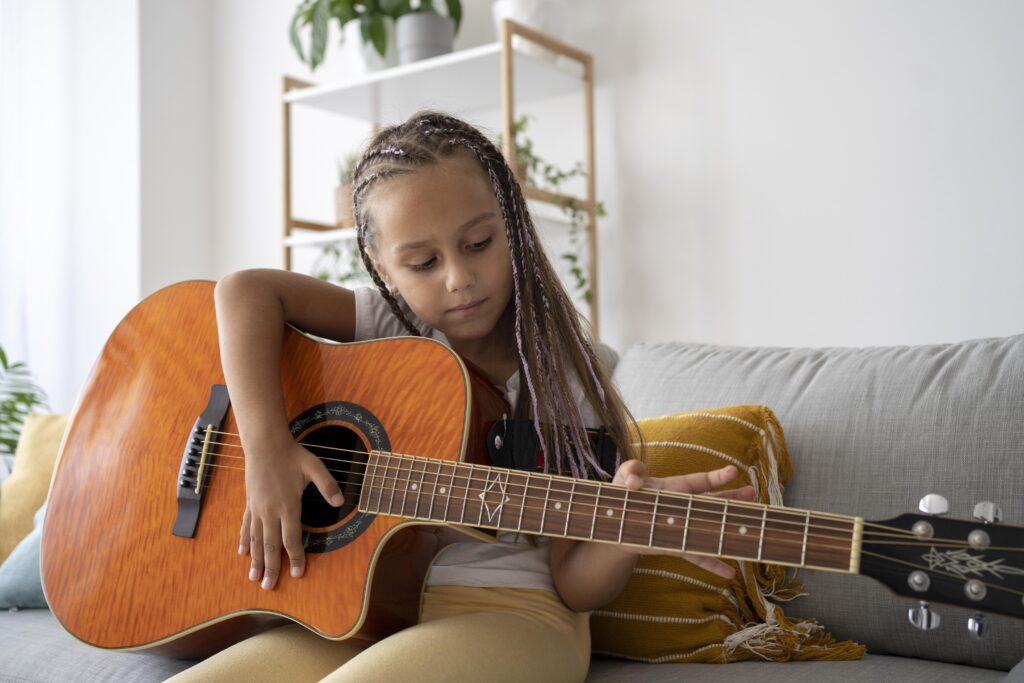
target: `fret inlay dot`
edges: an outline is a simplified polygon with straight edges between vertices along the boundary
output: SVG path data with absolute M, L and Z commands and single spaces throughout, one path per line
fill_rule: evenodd
M 614 513 L 612 509 L 607 509 L 606 512 L 606 516 L 613 516 Z
M 411 489 L 415 491 L 418 487 L 418 485 L 414 483 L 414 484 L 411 485 Z
M 446 492 L 446 487 L 441 487 L 439 491 L 440 491 L 441 494 L 445 494 Z
M 674 525 L 675 521 L 675 518 L 673 517 L 668 517 L 667 519 L 667 523 L 670 525 Z
M 741 535 L 745 535 L 748 531 L 747 527 L 743 526 L 740 526 L 738 530 Z
M 554 506 L 556 510 L 560 510 L 562 507 L 562 506 L 561 502 L 556 502 Z

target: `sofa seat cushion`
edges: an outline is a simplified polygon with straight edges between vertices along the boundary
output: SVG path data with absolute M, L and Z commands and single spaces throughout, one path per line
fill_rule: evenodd
M 1024 524 L 1024 334 L 1013 337 L 914 347 L 837 348 L 746 348 L 677 343 L 635 345 L 625 353 L 613 376 L 634 416 L 641 418 L 714 405 L 769 404 L 784 426 L 795 473 L 786 490 L 786 505 L 883 521 L 915 510 L 921 495 L 939 493 L 951 500 L 950 516 L 969 519 L 975 503 L 989 499 L 1001 504 L 1008 524 Z M 965 625 L 973 610 L 935 604 L 943 619 L 939 629 L 920 632 L 907 622 L 907 610 L 918 603 L 895 595 L 869 577 L 807 571 L 801 575 L 807 595 L 786 604 L 787 616 L 815 617 L 838 638 L 866 643 L 869 651 L 1008 670 L 1024 657 L 1024 629 L 1018 619 L 989 615 L 990 638 L 978 641 L 969 637 Z
M 191 666 L 193 661 L 141 653 L 111 652 L 82 643 L 67 632 L 49 610 L 29 609 L 13 611 L 0 611 L 0 678 L 4 681 L 51 683 L 57 681 L 116 681 L 120 683 L 145 683 L 161 681 Z

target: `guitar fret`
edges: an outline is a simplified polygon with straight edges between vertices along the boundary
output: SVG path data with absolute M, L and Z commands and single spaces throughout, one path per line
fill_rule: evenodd
M 434 519 L 434 515 L 433 510 L 436 499 L 440 474 L 441 461 L 435 461 L 437 468 L 434 474 L 434 479 L 431 493 L 430 506 L 427 515 L 428 519 Z
M 762 555 L 762 551 L 765 534 L 765 530 L 767 517 L 768 508 L 766 506 L 763 510 L 760 538 L 758 545 L 757 561 L 761 562 Z
M 623 535 L 627 507 L 628 505 L 629 489 L 626 489 L 623 501 L 623 507 L 621 516 L 620 521 L 620 527 L 618 537 L 618 543 L 621 544 Z
M 686 518 L 684 524 L 684 532 L 681 544 L 681 550 L 685 551 L 692 508 L 692 496 L 687 498 L 687 503 Z
M 660 499 L 660 489 L 655 491 L 655 498 L 654 507 L 651 524 L 650 536 L 648 546 L 653 547 L 657 516 Z
M 571 485 L 566 516 L 565 528 L 562 536 L 568 537 L 571 517 L 572 504 L 575 496 L 576 481 L 574 478 Z
M 527 504 L 527 495 L 529 491 L 531 479 L 531 475 L 528 471 L 525 473 L 526 481 L 524 485 L 522 499 L 516 528 L 517 532 L 521 532 L 522 528 L 523 515 Z
M 810 521 L 810 511 L 805 511 L 805 521 L 802 546 L 800 563 L 802 567 L 806 565 L 806 558 L 807 544 Z
M 401 457 L 399 460 L 399 474 L 403 475 L 405 488 L 402 498 L 402 504 L 399 512 L 399 516 L 405 516 L 404 511 L 409 493 L 409 489 L 411 481 L 411 464 L 410 467 L 410 476 L 405 476 L 402 467 L 407 461 L 405 457 Z
M 370 499 L 374 489 L 373 484 L 376 468 L 376 459 L 374 458 L 371 464 L 370 460 L 373 456 L 372 450 L 368 455 L 368 462 L 372 469 L 369 475 L 365 480 L 366 482 L 360 500 L 364 505 L 363 510 L 367 512 L 371 512 L 370 507 L 371 502 Z
M 391 498 L 389 499 L 388 514 L 393 516 L 394 512 L 393 510 L 394 500 L 397 488 L 397 476 L 392 478 L 392 482 Z M 389 454 L 388 459 L 388 467 L 390 467 L 391 456 Z
M 484 502 L 488 485 L 490 481 L 490 470 L 485 471 L 485 479 L 482 486 L 480 498 L 481 501 L 479 511 L 477 526 L 482 526 L 482 521 L 485 506 Z M 469 494 L 467 490 L 467 499 Z
M 722 523 L 720 533 L 720 541 L 718 550 L 717 554 L 721 556 L 724 543 L 727 517 L 728 513 L 728 500 L 724 500 L 724 506 L 722 516 Z
M 465 485 L 465 494 L 463 497 L 463 502 L 460 517 L 460 524 L 464 524 L 464 521 L 467 503 L 469 498 L 470 486 L 473 480 L 473 465 L 469 464 L 469 474 L 467 477 L 467 481 Z
M 447 492 L 445 506 L 444 521 L 448 521 L 448 511 L 450 506 L 450 502 L 455 480 L 455 474 L 457 470 L 457 466 L 453 463 L 448 463 L 452 467 L 451 476 L 451 480 Z
M 551 479 L 549 476 L 547 479 L 547 486 L 543 506 L 539 529 L 540 533 L 544 533 L 544 524 L 546 516 L 551 489 Z
M 595 535 L 596 523 L 598 515 L 598 510 L 600 506 L 600 500 L 602 485 L 600 481 L 597 481 L 597 492 L 595 497 L 594 510 L 590 535 L 590 540 L 593 540 Z
M 422 468 L 420 473 L 421 475 L 417 491 L 415 505 L 412 517 L 418 517 L 418 510 L 423 488 L 423 483 L 426 473 L 426 461 L 420 461 Z

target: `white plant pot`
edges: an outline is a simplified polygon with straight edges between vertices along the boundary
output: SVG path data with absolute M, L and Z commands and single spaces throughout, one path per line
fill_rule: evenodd
M 452 52 L 454 40 L 454 21 L 448 17 L 432 13 L 417 12 L 401 15 L 397 21 L 395 30 L 399 64 L 406 64 Z
M 394 22 L 389 18 L 385 18 L 387 41 L 386 56 L 382 58 L 371 43 L 364 43 L 358 19 L 347 21 L 343 28 L 343 38 L 341 48 L 341 60 L 344 65 L 345 73 L 351 75 L 360 75 L 397 65 L 397 53 L 395 47 L 395 33 Z
M 495 0 L 491 8 L 497 34 L 500 40 L 501 23 L 503 19 L 508 19 L 535 29 L 554 37 L 560 37 L 564 23 L 564 6 L 561 0 Z M 557 59 L 557 55 L 533 42 L 513 36 L 513 47 L 522 53 L 551 60 Z

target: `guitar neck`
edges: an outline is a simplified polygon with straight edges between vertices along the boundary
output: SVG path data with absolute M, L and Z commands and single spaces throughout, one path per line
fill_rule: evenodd
M 668 550 L 847 573 L 858 573 L 863 523 L 861 518 L 769 506 L 699 495 L 649 490 L 629 490 L 622 486 L 588 480 L 373 451 L 367 459 L 359 508 L 367 513 L 571 539 L 611 543 L 658 550 Z

